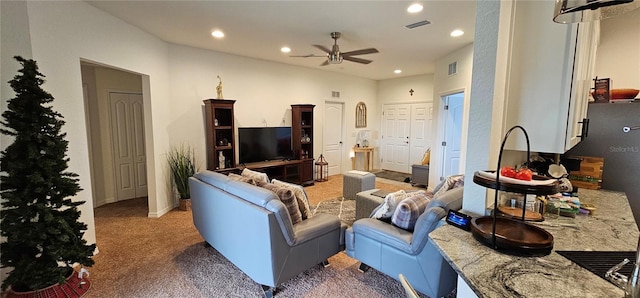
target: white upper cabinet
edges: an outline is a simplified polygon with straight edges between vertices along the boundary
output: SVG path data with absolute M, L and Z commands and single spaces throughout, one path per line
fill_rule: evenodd
M 583 120 L 586 116 L 590 89 L 594 75 L 595 54 L 599 33 L 599 23 L 558 24 L 552 21 L 554 1 L 515 1 L 515 10 L 511 28 L 511 41 L 505 104 L 505 131 L 515 125 L 520 125 L 528 132 L 531 152 L 563 153 L 579 142 L 582 134 Z M 508 139 L 505 149 L 527 151 L 525 137 L 515 136 Z
M 592 21 L 578 24 L 578 33 L 576 46 L 570 102 L 568 119 L 573 119 L 573 121 L 568 121 L 567 133 L 565 145 L 565 150 L 569 150 L 574 146 L 581 141 L 582 137 L 588 137 L 588 127 L 587 110 L 590 97 L 591 88 L 594 86 L 596 50 L 598 45 L 600 32 L 599 21 Z

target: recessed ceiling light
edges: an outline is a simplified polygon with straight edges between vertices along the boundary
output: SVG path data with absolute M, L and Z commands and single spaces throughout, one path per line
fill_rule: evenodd
M 216 38 L 220 38 L 224 37 L 224 33 L 222 31 L 218 30 L 213 30 L 215 31 L 212 31 L 211 35 Z
M 464 31 L 457 29 L 453 31 L 450 34 L 450 36 L 454 37 L 458 37 L 463 35 L 464 33 Z
M 395 70 L 394 71 L 395 74 L 400 74 L 402 71 L 399 69 Z
M 421 4 L 417 3 L 410 5 L 407 9 L 408 12 L 411 13 L 417 13 L 423 10 L 423 6 Z
M 285 46 L 281 48 L 281 52 L 286 53 L 288 53 L 292 50 L 288 47 Z

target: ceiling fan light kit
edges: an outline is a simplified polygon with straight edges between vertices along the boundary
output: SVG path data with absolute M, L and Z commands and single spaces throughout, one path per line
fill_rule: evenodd
M 330 37 L 335 40 L 331 50 L 326 47 L 322 45 L 312 45 L 326 53 L 326 55 L 322 56 L 312 54 L 306 55 L 290 56 L 293 57 L 300 57 L 304 58 L 313 57 L 324 57 L 328 59 L 319 66 L 325 66 L 331 64 L 340 64 L 345 60 L 358 63 L 364 64 L 368 64 L 372 62 L 372 60 L 365 59 L 354 57 L 352 56 L 378 53 L 379 51 L 374 48 L 369 48 L 357 50 L 346 52 L 340 52 L 339 46 L 337 43 L 337 39 L 341 37 L 341 32 L 331 32 Z

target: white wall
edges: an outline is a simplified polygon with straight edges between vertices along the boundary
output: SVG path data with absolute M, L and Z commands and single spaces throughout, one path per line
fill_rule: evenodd
M 640 89 L 640 8 L 625 14 L 611 18 L 600 20 L 601 29 L 600 42 L 597 50 L 596 69 L 595 74 L 601 78 L 611 78 L 613 81 L 612 88 L 627 88 Z
M 376 81 L 242 57 L 168 44 L 81 1 L 65 2 L 19 2 L 10 4 L 3 1 L 2 6 L 2 62 L 3 78 L 13 76 L 18 67 L 5 58 L 18 54 L 35 59 L 48 80 L 42 87 L 55 97 L 54 108 L 64 116 L 67 124 L 63 127 L 69 142 L 69 171 L 79 174 L 82 191 L 73 199 L 88 201 L 80 209 L 82 213 L 80 220 L 89 225 L 85 237 L 89 243 L 96 243 L 92 199 L 94 190 L 90 182 L 90 149 L 82 90 L 81 60 L 102 64 L 142 75 L 142 85 L 145 114 L 145 132 L 149 189 L 149 217 L 160 216 L 175 207 L 167 178 L 165 153 L 170 144 L 183 142 L 195 144 L 204 167 L 204 125 L 201 100 L 215 96 L 216 75 L 223 77 L 225 97 L 238 100 L 236 107 L 238 126 L 261 126 L 264 120 L 270 125 L 280 125 L 284 117 L 287 126 L 291 123 L 290 104 L 301 103 L 316 104 L 316 136 L 322 136 L 324 103 L 326 99 L 345 103 L 345 137 L 355 134 L 355 107 L 358 101 L 364 101 L 370 109 L 370 115 L 377 115 Z M 314 150 L 318 156 L 322 151 L 322 139 L 316 139 Z M 368 121 L 370 129 L 379 129 L 377 120 L 372 117 Z M 349 169 L 348 149 L 346 151 L 342 169 Z M 3 86 L 2 93 L 8 99 L 12 93 Z M 344 143 L 347 149 L 355 144 L 355 138 Z M 331 98 L 332 91 L 340 91 L 340 99 Z M 5 21 L 11 21 L 11 25 L 5 26 Z M 1 107 L 6 110 L 6 102 Z
M 20 65 L 12 56 L 19 55 L 26 59 L 32 58 L 26 3 L 15 1 L 0 1 L 0 70 L 0 113 L 7 111 L 8 100 L 15 97 L 15 93 L 7 82 L 16 75 Z M 0 133 L 0 150 L 4 150 L 13 142 L 13 138 Z M 0 280 L 3 282 L 11 268 L 0 268 Z
M 37 61 L 41 72 L 46 75 L 46 82 L 42 87 L 55 97 L 53 108 L 64 116 L 66 123 L 62 130 L 67 133 L 69 146 L 67 154 L 70 158 L 69 171 L 77 173 L 80 179 L 80 186 L 84 189 L 73 199 L 88 201 L 79 208 L 82 214 L 80 220 L 89 226 L 84 238 L 90 243 L 96 243 L 93 214 L 92 191 L 89 168 L 88 137 L 85 116 L 85 104 L 83 100 L 80 59 L 85 58 L 151 75 L 151 95 L 153 99 L 153 108 L 150 101 L 146 102 L 155 117 L 162 119 L 168 114 L 167 93 L 167 47 L 165 43 L 141 31 L 82 2 L 26 2 L 27 14 L 22 22 L 11 23 L 12 32 L 21 32 L 28 31 L 31 41 L 30 47 L 23 47 L 19 50 L 31 51 L 33 59 Z M 163 209 L 169 210 L 169 202 L 166 194 L 155 190 L 157 181 L 150 181 L 150 213 L 160 214 Z M 159 127 L 153 127 L 149 118 L 149 131 L 156 131 L 151 148 L 155 146 L 166 147 L 167 137 L 162 121 L 157 121 Z M 151 153 L 148 160 L 152 168 L 165 162 Z M 10 17 L 10 11 L 2 9 L 2 21 Z M 151 169 L 151 177 L 161 177 L 163 173 Z M 3 56 L 21 54 L 3 52 Z M 7 61 L 3 60 L 3 71 Z
M 433 100 L 434 78 L 434 74 L 423 74 L 425 75 L 420 75 L 384 80 L 379 81 L 377 91 L 379 105 L 386 104 L 420 102 L 430 102 Z M 408 91 L 412 89 L 414 92 L 412 96 Z
M 0 100 L 0 111 L 6 111 L 9 99 L 14 97 L 15 94 L 7 82 L 15 76 L 20 68 L 20 64 L 13 57 L 17 55 L 27 59 L 32 58 L 26 3 L 18 1 L 0 1 L 0 34 L 2 38 L 0 40 L 0 59 L 2 67 L 0 73 L 0 93 L 2 100 Z M 4 150 L 13 140 L 13 138 L 0 133 L 0 150 Z
M 171 77 L 170 101 L 174 120 L 167 128 L 171 143 L 189 143 L 196 148 L 196 154 L 201 161 L 202 169 L 206 166 L 203 100 L 216 97 L 217 74 L 222 78 L 224 98 L 236 100 L 234 110 L 237 127 L 266 126 L 286 126 L 291 126 L 291 104 L 316 104 L 314 111 L 314 153 L 316 158 L 322 153 L 323 145 L 322 139 L 324 123 L 324 101 L 330 100 L 344 103 L 344 134 L 345 138 L 342 168 L 348 171 L 351 167 L 348 149 L 355 145 L 355 138 L 350 137 L 355 131 L 355 108 L 358 102 L 362 101 L 366 103 L 369 116 L 367 129 L 378 129 L 378 124 L 373 115 L 377 115 L 376 98 L 376 81 L 324 71 L 272 62 L 171 44 L 169 70 Z M 340 99 L 331 97 L 332 91 L 340 91 Z
M 467 127 L 467 123 L 469 116 L 469 108 L 471 81 L 471 77 L 473 65 L 473 59 L 474 45 L 470 44 L 441 58 L 436 61 L 433 88 L 433 105 L 434 117 L 434 128 L 431 134 L 437 137 L 431 147 L 431 159 L 429 175 L 429 185 L 434 186 L 439 183 L 442 170 L 442 146 L 438 144 L 444 140 L 444 119 L 442 113 L 442 97 L 453 93 L 464 92 L 464 107 L 461 140 L 462 138 L 461 146 L 462 150 L 460 164 L 463 172 L 466 158 L 466 151 Z M 457 74 L 448 76 L 449 64 L 457 61 Z

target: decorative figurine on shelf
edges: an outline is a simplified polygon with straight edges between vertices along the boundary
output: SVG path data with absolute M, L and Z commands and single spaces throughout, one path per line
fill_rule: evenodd
M 225 156 L 224 156 L 222 151 L 219 151 L 219 158 L 218 156 L 219 162 L 219 167 L 220 169 L 224 169 L 226 165 Z
M 221 78 L 218 74 L 217 77 L 219 79 L 219 83 L 216 88 L 217 94 L 217 99 L 223 99 L 222 87 L 222 83 Z

